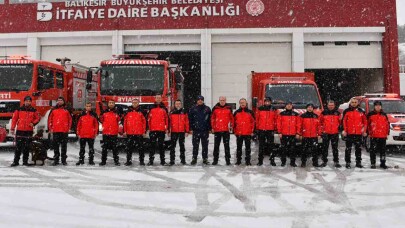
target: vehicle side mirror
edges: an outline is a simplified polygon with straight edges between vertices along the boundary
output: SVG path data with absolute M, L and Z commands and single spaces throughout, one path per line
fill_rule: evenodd
M 257 107 L 258 98 L 257 97 L 253 97 L 252 100 L 252 107 L 255 108 Z
M 93 78 L 93 73 L 91 69 L 89 69 L 87 73 L 87 77 L 86 80 L 88 84 L 92 82 Z

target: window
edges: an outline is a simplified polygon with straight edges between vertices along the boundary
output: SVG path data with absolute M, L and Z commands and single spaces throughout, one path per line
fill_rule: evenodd
M 335 42 L 335 45 L 338 46 L 347 46 L 347 42 L 339 41 L 340 42 Z
M 359 44 L 357 45 L 362 46 L 369 46 L 370 45 L 370 41 L 361 41 L 357 43 Z
M 366 104 L 363 100 L 360 104 L 360 108 L 364 110 L 365 112 L 366 110 Z
M 42 90 L 49 89 L 54 87 L 54 79 L 53 74 L 54 72 L 48 69 L 45 69 L 41 67 L 39 67 L 38 70 L 38 90 Z
M 312 42 L 312 45 L 315 46 L 324 46 L 324 42 Z
M 59 89 L 63 89 L 64 87 L 64 82 L 63 73 L 61 72 L 56 72 L 56 87 Z

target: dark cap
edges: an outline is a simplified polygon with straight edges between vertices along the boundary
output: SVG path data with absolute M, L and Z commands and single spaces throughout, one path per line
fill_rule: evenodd
M 306 108 L 310 107 L 314 108 L 314 105 L 311 103 L 310 103 L 306 105 Z
M 200 95 L 197 97 L 197 100 L 203 100 L 204 102 L 204 96 Z
M 374 101 L 374 106 L 378 105 L 382 106 L 382 102 L 377 100 L 378 101 Z
M 266 97 L 264 100 L 264 102 L 269 101 L 271 102 L 272 101 L 271 97 Z
M 28 100 L 32 101 L 32 98 L 30 96 L 26 96 L 24 99 L 24 101 Z
M 292 101 L 288 101 L 287 100 L 286 105 L 291 104 L 292 106 L 293 102 Z

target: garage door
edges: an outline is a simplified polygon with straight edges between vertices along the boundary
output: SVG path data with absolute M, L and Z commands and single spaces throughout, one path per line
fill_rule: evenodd
M 382 57 L 381 42 L 330 42 L 326 43 L 305 43 L 305 69 L 324 69 L 361 68 L 382 68 Z
M 27 48 L 25 47 L 0 47 L 0 56 L 4 56 L 19 55 L 27 55 Z
M 291 71 L 291 43 L 219 43 L 212 45 L 212 87 L 213 103 L 215 104 L 219 96 L 226 96 L 229 103 L 237 103 L 240 98 L 247 97 L 247 75 L 249 75 L 251 71 L 262 72 L 287 72 Z
M 56 58 L 67 57 L 71 59 L 73 63 L 79 62 L 79 64 L 90 67 L 94 66 L 98 66 L 102 60 L 111 59 L 112 55 L 112 49 L 111 45 L 77 45 L 75 46 L 42 46 L 41 59 L 49 61 L 54 62 Z

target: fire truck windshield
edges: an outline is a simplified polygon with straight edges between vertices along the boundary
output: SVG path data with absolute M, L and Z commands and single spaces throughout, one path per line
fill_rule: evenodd
M 405 114 L 405 101 L 401 100 L 379 100 L 382 104 L 382 109 L 383 109 L 385 113 L 394 114 Z M 370 100 L 369 103 L 369 111 L 375 110 L 374 109 L 374 100 Z
M 113 95 L 136 96 L 152 96 L 163 92 L 164 84 L 164 65 L 109 65 L 102 67 L 101 73 L 102 71 L 101 80 L 101 95 Z
M 14 64 L 0 64 L 0 91 L 26 91 L 30 89 L 32 83 L 33 73 L 33 65 L 31 64 L 22 65 L 18 64 L 12 65 Z
M 293 102 L 294 108 L 301 109 L 305 108 L 306 104 L 311 103 L 316 107 L 320 107 L 320 102 L 316 88 L 314 85 L 304 84 L 270 84 L 266 86 L 266 97 L 271 97 L 273 101 L 273 105 L 277 106 L 284 107 L 285 103 L 289 101 Z

